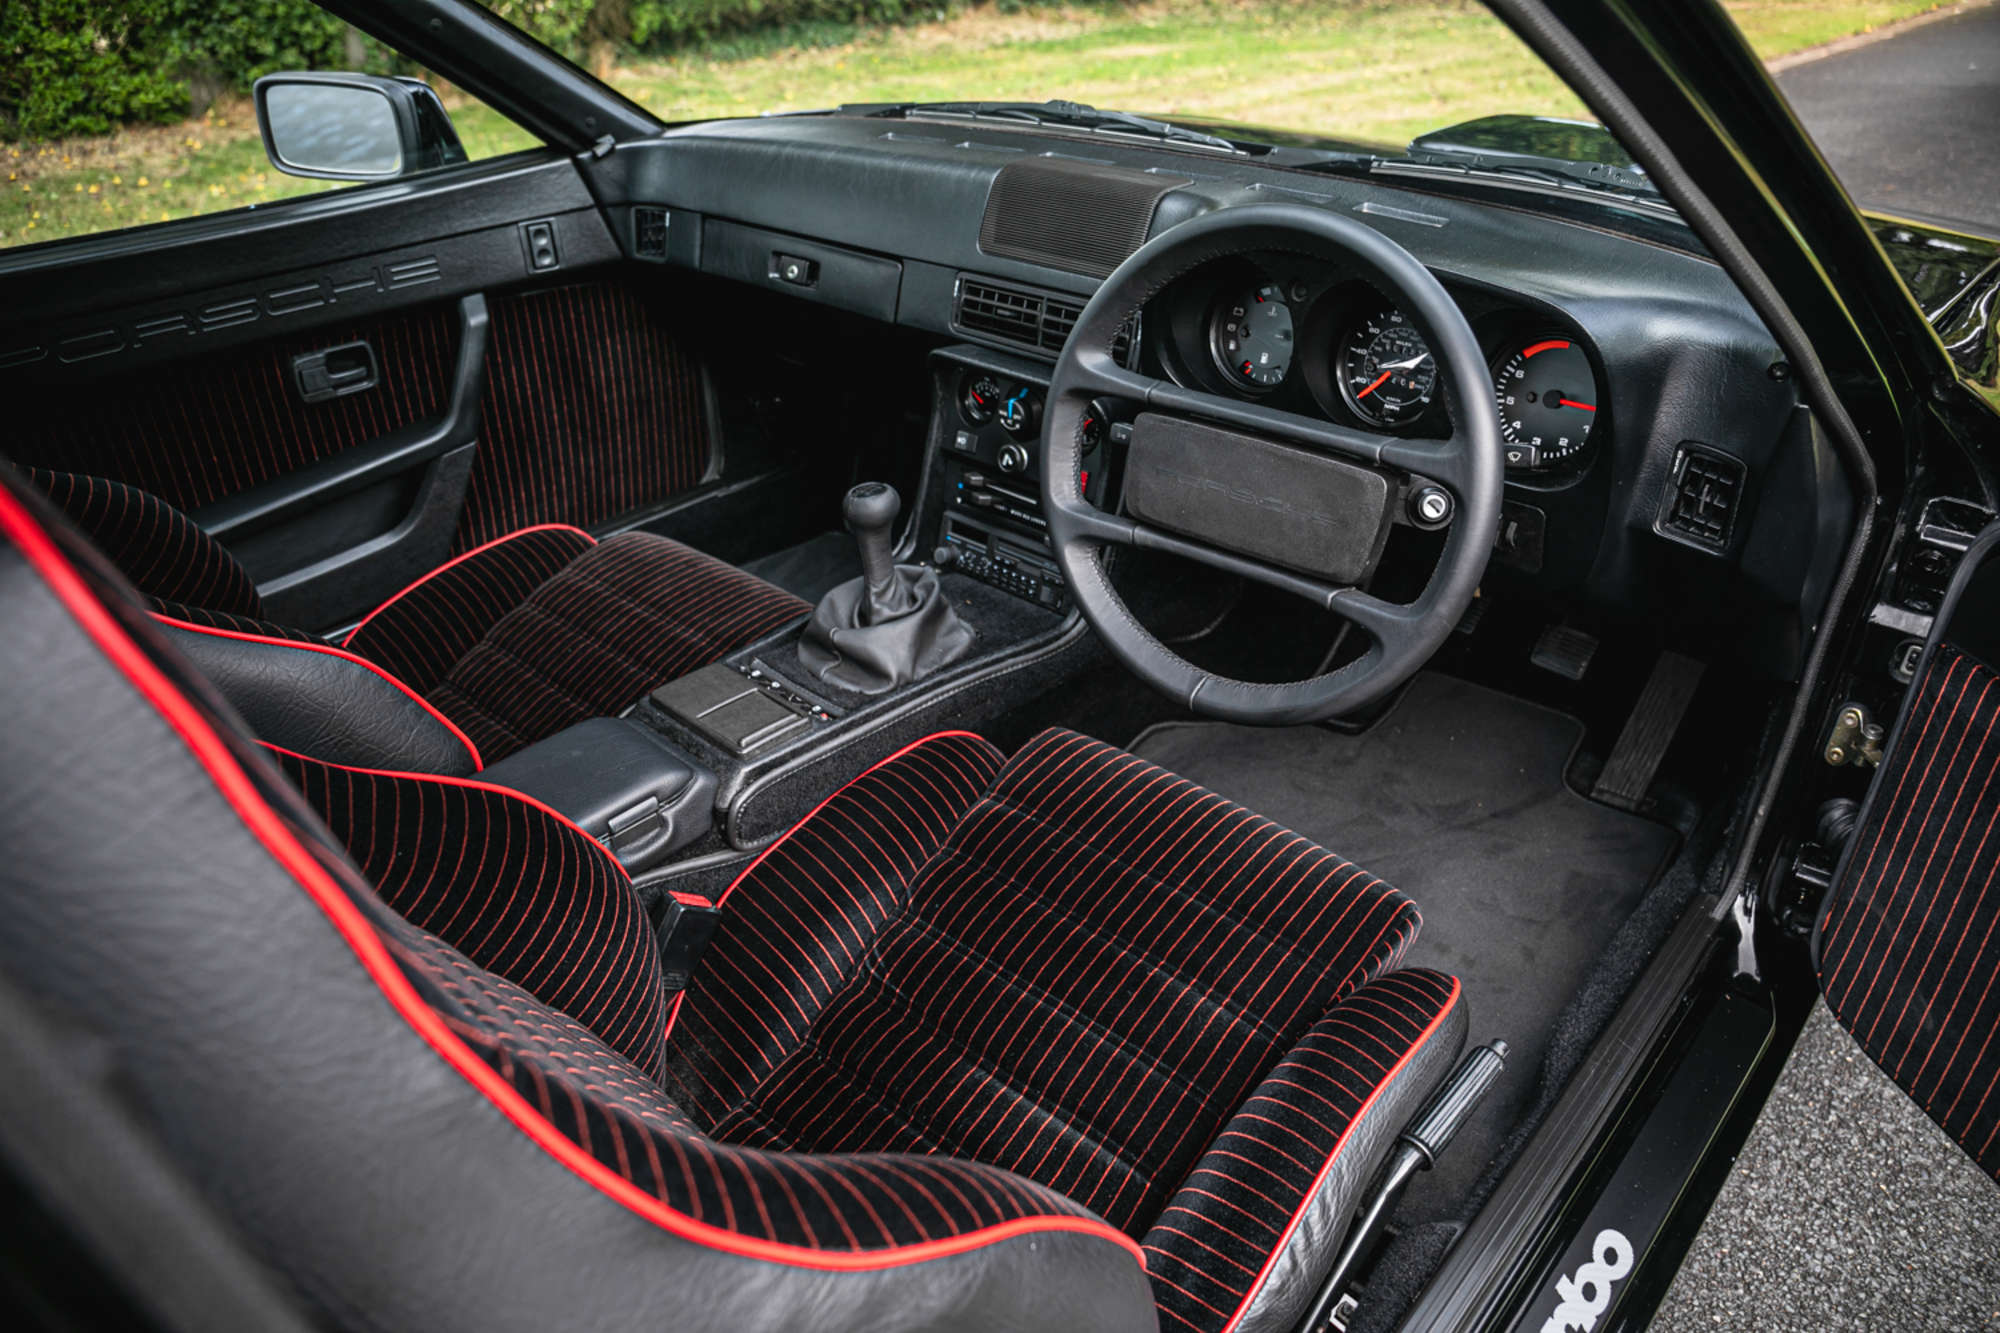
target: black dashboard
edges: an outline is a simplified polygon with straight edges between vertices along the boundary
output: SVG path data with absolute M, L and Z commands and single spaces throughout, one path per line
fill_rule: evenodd
M 631 258 L 713 274 L 1041 365 L 1051 364 L 1096 284 L 1137 244 L 1190 218 L 1243 203 L 1298 202 L 1355 216 L 1415 254 L 1443 283 L 1478 335 L 1507 444 L 1506 518 L 1490 581 L 1598 616 L 1674 624 L 1716 640 L 1754 623 L 1758 636 L 1735 645 L 1746 665 L 1789 676 L 1823 599 L 1849 503 L 1839 469 L 1797 396 L 1781 351 L 1738 292 L 1695 242 L 1664 244 L 1660 230 L 1548 217 L 1510 201 L 1418 192 L 1407 182 L 1325 176 L 1244 159 L 1018 127 L 806 115 L 693 125 L 620 151 L 585 169 Z M 1448 434 L 1428 347 L 1401 314 L 1357 278 L 1296 256 L 1240 253 L 1192 269 L 1147 300 L 1118 351 L 1127 364 L 1185 385 L 1380 432 L 1422 437 Z M 1031 436 L 1037 376 L 991 381 L 988 406 L 970 370 L 938 397 L 964 414 L 1021 412 L 1014 435 Z

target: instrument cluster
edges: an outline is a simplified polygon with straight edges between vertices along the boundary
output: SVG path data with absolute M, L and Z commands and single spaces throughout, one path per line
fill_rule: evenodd
M 1436 355 L 1408 317 L 1364 282 L 1324 272 L 1287 270 L 1242 259 L 1219 262 L 1191 275 L 1160 300 L 1165 319 L 1148 322 L 1166 329 L 1154 348 L 1167 375 L 1189 387 L 1230 393 L 1372 430 L 1439 439 L 1449 435 Z M 1510 470 L 1521 473 L 1570 471 L 1583 466 L 1604 409 L 1595 355 L 1582 339 L 1543 316 L 1491 302 L 1465 303 L 1482 343 Z

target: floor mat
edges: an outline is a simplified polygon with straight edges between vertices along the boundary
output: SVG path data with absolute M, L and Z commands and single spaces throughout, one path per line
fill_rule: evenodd
M 1566 787 L 1562 776 L 1583 728 L 1575 718 L 1453 678 L 1427 673 L 1418 677 L 1391 713 L 1362 736 L 1313 727 L 1266 729 L 1215 723 L 1170 723 L 1143 734 L 1133 751 L 1319 842 L 1407 892 L 1423 912 L 1423 927 L 1407 961 L 1460 976 L 1470 1008 L 1471 1044 L 1504 1037 L 1512 1052 L 1500 1082 L 1436 1168 L 1416 1178 L 1399 1214 L 1406 1223 L 1452 1217 L 1518 1117 L 1531 1105 L 1552 1024 L 1677 844 L 1672 829 L 1586 800 Z

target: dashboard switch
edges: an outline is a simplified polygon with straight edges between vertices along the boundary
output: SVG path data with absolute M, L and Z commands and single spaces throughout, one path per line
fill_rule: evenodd
M 1019 444 L 1011 441 L 1002 445 L 998 452 L 997 465 L 1003 473 L 1017 474 L 1025 471 L 1031 462 L 1031 458 L 1026 448 Z

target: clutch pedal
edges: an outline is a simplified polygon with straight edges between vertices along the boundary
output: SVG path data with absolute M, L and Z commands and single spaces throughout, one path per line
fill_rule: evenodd
M 1394 1206 L 1416 1172 L 1430 1168 L 1467 1121 L 1503 1069 L 1508 1050 L 1506 1042 L 1497 1039 L 1470 1052 L 1400 1134 L 1391 1153 L 1361 1202 L 1346 1242 L 1297 1333 L 1325 1333 L 1344 1329 L 1357 1303 L 1345 1292 L 1357 1263 L 1383 1230 Z

